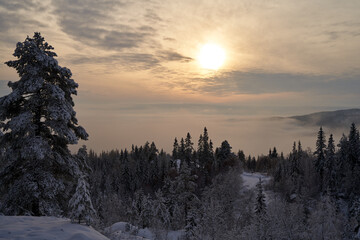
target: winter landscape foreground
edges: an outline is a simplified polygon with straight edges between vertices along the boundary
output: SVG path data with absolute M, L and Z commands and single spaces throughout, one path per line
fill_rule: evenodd
M 118 222 L 104 229 L 104 234 L 110 238 L 108 238 L 91 227 L 72 223 L 70 219 L 53 217 L 42 217 L 20 216 L 0 216 L 0 239 L 3 240 L 19 239 L 36 240 L 88 240 L 104 240 L 108 239 L 115 240 L 132 240 L 140 239 L 147 240 L 152 240 L 156 239 L 156 235 L 149 229 L 139 229 L 135 232 L 136 227 L 127 222 Z M 249 189 L 254 189 L 260 178 L 264 179 L 264 182 L 268 182 L 271 178 L 258 173 L 249 173 L 245 172 L 241 174 L 244 186 Z M 167 233 L 167 240 L 178 240 L 184 235 L 184 231 L 171 231 Z

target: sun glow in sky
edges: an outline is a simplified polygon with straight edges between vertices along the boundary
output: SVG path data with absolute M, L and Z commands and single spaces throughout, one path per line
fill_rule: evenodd
M 225 59 L 225 52 L 219 45 L 213 44 L 205 44 L 201 49 L 198 58 L 198 60 L 202 68 L 214 70 L 218 70 L 224 63 Z
M 360 69 L 360 21 L 359 17 L 360 1 L 316 0 L 302 1 L 274 0 L 217 0 L 197 1 L 127 0 L 85 1 L 63 0 L 18 0 L 0 1 L 0 96 L 7 94 L 12 90 L 7 86 L 8 81 L 17 81 L 19 77 L 15 70 L 1 63 L 14 59 L 13 54 L 17 42 L 21 42 L 36 31 L 41 33 L 45 40 L 55 48 L 59 64 L 72 70 L 74 80 L 79 83 L 78 94 L 74 99 L 78 120 L 90 135 L 89 141 L 82 143 L 97 151 L 129 147 L 133 144 L 141 145 L 148 141 L 154 141 L 159 148 L 171 152 L 174 137 L 183 137 L 190 131 L 195 142 L 206 125 L 215 146 L 219 146 L 222 140 L 227 139 L 235 151 L 240 148 L 247 153 L 267 153 L 269 147 L 277 146 L 279 151 L 290 152 L 293 141 L 305 139 L 299 133 L 288 133 L 291 139 L 283 139 L 284 145 L 278 145 L 279 139 L 287 134 L 268 125 L 258 130 L 262 125 L 251 117 L 299 115 L 319 111 L 360 107 Z M 241 120 L 245 117 L 254 125 L 254 131 Z M 282 135 L 274 137 L 274 131 Z M 271 130 L 267 138 L 265 132 Z

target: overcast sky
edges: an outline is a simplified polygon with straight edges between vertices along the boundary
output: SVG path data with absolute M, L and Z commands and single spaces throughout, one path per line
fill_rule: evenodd
M 16 43 L 39 31 L 54 48 L 60 65 L 71 69 L 75 81 L 79 83 L 78 95 L 75 99 L 75 107 L 80 124 L 86 128 L 91 138 L 86 144 L 97 151 L 128 147 L 132 144 L 142 144 L 146 141 L 155 141 L 159 148 L 170 150 L 174 137 L 181 137 L 191 132 L 195 142 L 205 125 L 217 147 L 223 139 L 228 139 L 234 150 L 241 148 L 247 153 L 265 153 L 270 146 L 280 145 L 286 153 L 291 150 L 292 140 L 307 136 L 315 141 L 316 132 L 299 129 L 285 137 L 289 132 L 283 124 L 263 122 L 264 117 L 297 115 L 320 111 L 360 107 L 360 1 L 316 0 L 293 1 L 281 0 L 213 0 L 195 1 L 191 0 L 173 1 L 143 0 L 133 1 L 101 0 L 0 0 L 0 62 L 11 60 Z M 216 71 L 202 69 L 197 59 L 201 47 L 207 43 L 213 43 L 223 47 L 226 56 L 224 65 Z M 10 90 L 6 85 L 8 81 L 15 81 L 19 78 L 14 70 L 1 63 L 0 68 L 0 95 L 8 94 Z

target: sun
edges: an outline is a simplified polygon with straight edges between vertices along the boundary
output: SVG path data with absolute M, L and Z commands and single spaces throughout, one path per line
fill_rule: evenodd
M 203 45 L 200 51 L 198 58 L 198 60 L 202 68 L 213 70 L 218 70 L 223 64 L 225 60 L 225 52 L 219 45 L 213 44 L 206 44 L 204 45 Z

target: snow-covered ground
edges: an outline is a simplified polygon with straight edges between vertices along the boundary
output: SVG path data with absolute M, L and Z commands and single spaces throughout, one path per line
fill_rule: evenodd
M 110 240 L 108 239 L 115 240 L 152 240 L 156 238 L 155 232 L 149 229 L 138 229 L 134 226 L 125 222 L 119 222 L 114 224 L 105 230 L 105 234 L 109 237 L 109 239 L 92 228 L 87 226 L 71 223 L 69 219 L 52 217 L 41 217 L 19 216 L 0 216 L 0 240 L 20 240 L 24 239 L 29 240 Z M 180 236 L 184 234 L 183 231 L 171 231 L 167 232 L 158 233 L 170 240 L 177 240 Z
M 77 224 L 72 224 L 69 219 L 58 218 L 54 217 L 40 217 L 18 216 L 0 216 L 0 240 L 18 240 L 22 239 L 31 240 L 97 240 L 110 240 L 90 227 Z
M 243 172 L 241 175 L 244 183 L 244 187 L 248 188 L 249 189 L 255 188 L 256 185 L 259 181 L 259 179 L 260 177 L 263 183 L 264 184 L 268 183 L 271 177 L 259 173 L 255 173 Z
M 270 190 L 265 190 L 264 187 L 265 184 L 268 184 L 271 179 L 271 177 L 269 176 L 267 176 L 257 172 L 251 173 L 247 172 L 243 172 L 241 175 L 243 180 L 244 188 L 245 191 L 253 190 L 256 188 L 256 184 L 260 181 L 259 180 L 260 177 L 263 183 L 263 187 L 265 196 L 265 200 L 266 204 L 269 204 L 272 199 L 273 201 L 274 197 L 274 192 Z
M 115 223 L 111 226 L 105 229 L 105 234 L 112 240 L 140 240 L 138 239 L 147 240 L 151 240 L 158 239 L 157 235 L 162 237 L 161 238 L 161 239 L 176 240 L 180 238 L 184 233 L 184 231 L 160 231 L 156 233 L 150 229 L 147 228 L 143 229 L 138 229 L 134 226 L 126 222 L 119 222 Z

